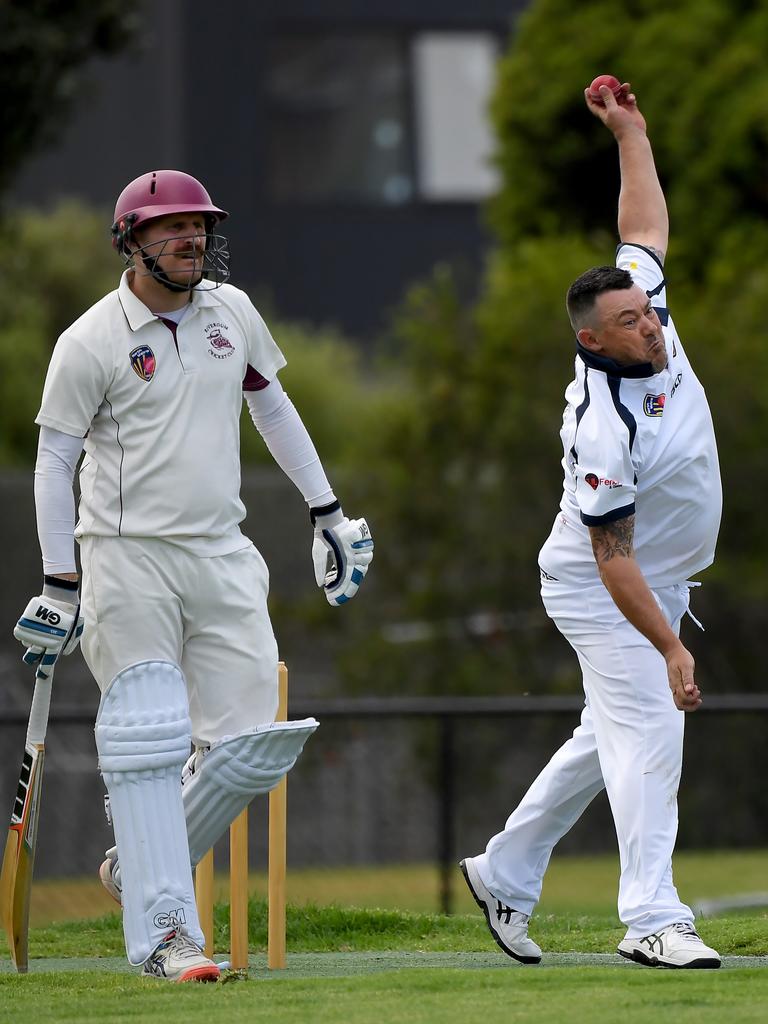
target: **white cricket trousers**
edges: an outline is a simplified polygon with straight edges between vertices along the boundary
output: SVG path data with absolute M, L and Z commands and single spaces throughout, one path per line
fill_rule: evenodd
M 267 608 L 268 572 L 264 559 L 252 544 L 234 553 L 211 557 L 198 557 L 175 544 L 155 539 L 88 536 L 81 539 L 81 560 L 83 569 L 82 610 L 86 624 L 81 644 L 85 660 L 103 692 L 119 671 L 137 662 L 156 660 L 172 662 L 181 668 L 187 684 L 193 744 L 203 746 L 256 725 L 272 722 L 277 709 L 277 648 Z
M 555 844 L 571 829 L 594 797 L 605 787 L 614 820 L 620 855 L 618 912 L 630 938 L 647 936 L 677 921 L 693 921 L 693 913 L 680 899 L 673 883 L 671 860 L 677 833 L 677 793 L 681 774 L 684 715 L 674 705 L 663 657 L 622 615 L 603 585 L 578 589 L 545 579 L 541 588 L 546 612 L 575 650 L 582 670 L 586 701 L 580 725 L 544 768 L 507 821 L 504 830 L 490 840 L 485 853 L 476 862 L 482 880 L 493 895 L 515 909 L 530 915 L 541 894 L 543 877 Z M 689 586 L 682 584 L 653 591 L 675 633 L 688 606 Z

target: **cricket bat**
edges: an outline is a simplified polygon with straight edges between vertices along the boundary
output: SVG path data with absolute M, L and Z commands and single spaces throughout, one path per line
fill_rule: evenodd
M 28 933 L 32 878 L 38 828 L 44 760 L 44 743 L 48 720 L 55 655 L 46 655 L 37 670 L 18 789 L 12 811 L 0 876 L 0 920 L 6 932 L 13 962 L 18 973 L 26 973 L 28 969 Z

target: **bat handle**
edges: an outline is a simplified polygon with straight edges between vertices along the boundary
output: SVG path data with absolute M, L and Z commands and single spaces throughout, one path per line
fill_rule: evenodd
M 26 741 L 28 745 L 40 745 L 44 743 L 47 728 L 56 655 L 45 655 L 38 666 L 28 725 Z

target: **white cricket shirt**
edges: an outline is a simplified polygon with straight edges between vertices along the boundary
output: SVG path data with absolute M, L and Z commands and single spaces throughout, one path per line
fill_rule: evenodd
M 634 548 L 636 560 L 650 587 L 663 587 L 682 582 L 712 563 L 721 516 L 722 494 L 714 429 L 704 390 L 691 368 L 667 308 L 663 267 L 651 252 L 638 245 L 624 243 L 618 247 L 617 266 L 630 272 L 635 282 L 647 292 L 662 324 L 668 358 L 667 368 L 655 374 L 650 364 L 623 367 L 578 347 L 574 379 L 567 389 L 562 429 L 564 486 L 560 509 L 551 533 L 540 552 L 539 565 L 545 574 L 565 583 L 595 583 L 599 577 L 587 528 L 635 514 Z
M 74 436 L 85 437 L 85 455 L 80 472 L 80 519 L 74 534 L 166 538 L 202 555 L 227 554 L 249 544 L 238 528 L 246 513 L 240 498 L 239 426 L 246 372 L 271 380 L 286 361 L 247 295 L 229 284 L 212 291 L 192 291 L 191 307 L 178 326 L 161 321 L 133 294 L 128 283 L 128 270 L 116 290 L 99 301 L 60 336 L 53 353 L 36 422 Z

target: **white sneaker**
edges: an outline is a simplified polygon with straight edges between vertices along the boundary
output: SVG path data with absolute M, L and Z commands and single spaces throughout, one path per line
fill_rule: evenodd
M 143 965 L 142 975 L 176 982 L 195 981 L 205 982 L 218 980 L 220 976 L 219 967 L 204 955 L 203 951 L 186 935 L 179 931 L 173 930 L 163 939 Z
M 705 945 L 692 924 L 687 922 L 676 922 L 655 933 L 642 938 L 632 939 L 626 938 L 618 945 L 618 952 L 626 958 L 647 966 L 673 968 L 702 969 L 718 969 L 721 965 L 721 958 L 715 950 Z
M 118 860 L 116 854 L 113 857 L 108 854 L 107 858 L 101 865 L 99 869 L 99 877 L 103 886 L 111 897 L 120 905 L 122 905 L 122 893 Z
M 524 964 L 538 964 L 542 957 L 542 950 L 528 935 L 529 916 L 506 905 L 490 893 L 483 883 L 475 866 L 473 858 L 466 858 L 460 862 L 461 869 L 470 891 L 478 905 L 484 912 L 490 931 L 499 947 L 509 956 Z

